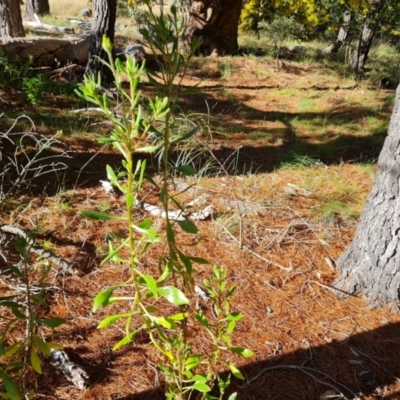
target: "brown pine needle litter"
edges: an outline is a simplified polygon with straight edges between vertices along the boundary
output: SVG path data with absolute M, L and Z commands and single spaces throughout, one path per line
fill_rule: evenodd
M 273 63 L 248 57 L 246 66 L 233 58 L 228 61 L 235 64 L 229 82 L 214 77 L 201 82 L 202 94 L 188 95 L 185 108 L 206 112 L 205 100 L 213 102 L 214 129 L 225 130 L 226 135 L 215 135 L 207 146 L 222 163 L 240 147 L 237 165 L 223 164 L 229 176 L 222 172 L 212 177 L 204 175 L 196 180 L 176 178 L 175 185 L 196 185 L 196 191 L 186 191 L 180 201 L 188 203 L 195 197 L 204 199 L 193 211 L 212 205 L 214 210 L 211 218 L 197 222 L 200 231 L 198 239 L 180 232 L 176 238 L 188 254 L 209 259 L 210 265 L 197 265 L 196 284 L 200 287 L 210 273 L 213 264 L 228 268 L 229 282 L 237 285 L 231 309 L 244 314 L 233 337 L 233 344 L 251 349 L 255 355 L 249 360 L 231 355 L 232 361 L 238 365 L 246 379 L 242 381 L 233 379 L 229 392 L 238 391 L 238 399 L 298 400 L 339 398 L 346 399 L 400 399 L 400 317 L 387 309 L 371 310 L 361 298 L 344 295 L 333 288 L 335 274 L 334 261 L 351 242 L 363 204 L 372 184 L 373 168 L 357 164 L 358 149 L 347 149 L 341 163 L 328 157 L 311 165 L 293 164 L 280 168 L 279 157 L 291 153 L 292 129 L 298 139 L 308 143 L 310 150 L 319 148 L 340 132 L 340 126 L 333 124 L 323 138 L 307 130 L 307 126 L 298 124 L 303 112 L 289 91 L 294 88 L 306 93 L 318 81 L 322 87 L 319 66 L 300 67 L 288 61 L 286 71 L 274 71 Z M 42 195 L 46 182 L 33 193 L 27 193 L 0 211 L 1 223 L 35 231 L 38 245 L 50 239 L 56 256 L 71 263 L 82 275 L 76 276 L 54 269 L 51 275 L 48 307 L 49 317 L 63 317 L 68 322 L 59 328 L 57 341 L 64 345 L 70 359 L 85 368 L 91 378 L 91 386 L 82 391 L 72 385 L 43 358 L 43 374 L 38 377 L 37 399 L 129 400 L 163 399 L 163 376 L 157 368 L 158 360 L 147 336 L 139 333 L 132 344 L 114 353 L 111 348 L 123 335 L 123 326 L 119 324 L 107 329 L 97 329 L 98 324 L 109 312 L 108 308 L 92 314 L 92 300 L 100 290 L 127 277 L 128 269 L 111 263 L 100 265 L 107 252 L 106 237 L 112 234 L 117 241 L 127 233 L 119 221 L 91 222 L 78 215 L 80 210 L 95 210 L 119 214 L 123 199 L 106 195 L 99 181 L 106 178 L 105 164 L 118 165 L 120 160 L 111 149 L 98 146 L 87 136 L 65 137 L 74 150 L 81 166 L 93 158 L 82 172 L 76 167 L 70 169 L 66 185 L 47 196 Z M 361 107 L 342 105 L 341 101 L 356 102 L 361 94 L 348 89 L 349 82 L 327 82 L 316 101 L 322 115 L 339 116 L 346 112 L 359 124 L 366 123 Z M 376 103 L 388 121 L 391 111 L 386 102 L 388 95 L 365 87 L 363 95 L 367 101 Z M 157 260 L 165 249 L 162 244 L 151 248 L 142 262 L 141 270 L 157 274 Z M 199 329 L 192 337 L 194 349 L 207 350 L 209 336 Z M 159 205 L 158 193 L 146 184 L 142 195 L 149 204 Z M 0 293 L 8 291 L 7 277 L 0 275 Z M 149 217 L 144 209 L 137 209 L 136 221 Z M 205 66 L 212 72 L 217 70 L 216 61 L 208 60 Z M 154 223 L 161 231 L 164 224 L 162 218 L 154 217 Z M 38 126 L 43 133 L 52 134 L 53 127 Z M 254 73 L 262 67 L 268 72 L 268 76 Z M 204 312 L 212 318 L 212 313 L 205 301 Z M 193 292 L 191 308 L 196 306 L 197 297 Z M 119 305 L 115 304 L 109 309 L 117 314 Z M 13 98 L 21 108 L 24 101 Z M 192 77 L 196 77 L 197 69 L 193 66 Z M 189 76 L 183 83 L 192 84 Z M 99 127 L 96 135 L 105 134 Z M 98 150 L 101 156 L 92 158 Z M 146 85 L 144 92 L 152 92 Z

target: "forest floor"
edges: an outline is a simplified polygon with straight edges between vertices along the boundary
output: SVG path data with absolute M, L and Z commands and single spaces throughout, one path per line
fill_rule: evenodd
M 191 235 L 177 232 L 177 240 L 188 254 L 208 259 L 211 264 L 197 266 L 196 283 L 200 286 L 216 264 L 228 270 L 229 282 L 237 285 L 231 309 L 244 314 L 233 336 L 233 344 L 251 349 L 255 353 L 251 359 L 232 358 L 246 377 L 245 381 L 233 380 L 230 390 L 238 392 L 238 400 L 260 399 L 279 400 L 345 398 L 352 399 L 400 399 L 400 317 L 387 308 L 372 310 L 360 297 L 344 297 L 332 286 L 337 275 L 334 262 L 352 241 L 362 207 L 372 185 L 376 159 L 382 146 L 391 112 L 394 92 L 344 79 L 323 64 L 287 61 L 282 66 L 264 56 L 244 56 L 214 59 L 195 58 L 182 84 L 187 88 L 197 85 L 196 92 L 180 97 L 181 120 L 191 120 L 202 127 L 190 146 L 200 157 L 196 166 L 202 171 L 194 178 L 175 177 L 176 187 L 195 185 L 180 199 L 185 204 L 195 198 L 201 200 L 200 207 L 213 206 L 212 218 L 196 223 L 200 231 L 198 244 L 193 247 Z M 91 384 L 84 392 L 73 386 L 43 357 L 43 374 L 38 377 L 36 398 L 55 399 L 128 400 L 163 399 L 162 376 L 157 369 L 157 356 L 145 335 L 138 336 L 133 343 L 115 352 L 110 349 L 124 335 L 120 325 L 100 330 L 96 327 L 109 309 L 92 314 L 93 299 L 99 291 L 127 278 L 128 270 L 112 262 L 100 265 L 107 252 L 106 238 L 112 234 L 117 238 L 126 234 L 126 228 L 118 221 L 91 222 L 78 214 L 84 209 L 119 214 L 124 202 L 123 198 L 111 198 L 102 188 L 100 180 L 106 178 L 106 163 L 118 168 L 122 159 L 112 148 L 99 146 L 92 138 L 107 134 L 107 129 L 95 124 L 103 119 L 100 115 L 69 112 L 82 104 L 60 95 L 47 95 L 39 110 L 27 104 L 23 93 L 6 90 L 0 86 L 0 95 L 4 114 L 0 121 L 2 133 L 12 125 L 9 119 L 25 113 L 34 121 L 38 133 L 53 135 L 62 128 L 60 139 L 73 151 L 66 174 L 39 184 L 37 188 L 10 198 L 0 211 L 1 224 L 13 225 L 36 234 L 36 240 L 73 265 L 80 275 L 73 275 L 53 269 L 48 281 L 47 316 L 62 317 L 67 322 L 57 329 L 57 342 L 62 344 L 72 360 L 84 366 L 91 376 Z M 164 249 L 162 244 L 150 248 L 142 262 L 142 269 L 157 274 L 159 258 Z M 149 204 L 160 205 L 157 189 L 146 184 L 142 195 Z M 209 339 L 205 332 L 193 338 L 194 346 L 205 347 Z M 4 273 L 0 278 L 0 291 L 10 290 Z M 144 82 L 142 88 L 145 97 L 153 94 L 151 86 Z M 136 221 L 149 217 L 145 210 L 137 210 Z M 154 222 L 161 232 L 165 221 L 155 217 Z M 12 245 L 9 236 L 3 243 L 3 252 Z M 175 155 L 178 160 L 184 154 L 180 148 Z M 158 180 L 156 164 L 153 178 Z

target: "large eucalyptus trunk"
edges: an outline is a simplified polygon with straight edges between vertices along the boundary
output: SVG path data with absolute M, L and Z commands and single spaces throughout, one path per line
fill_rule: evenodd
M 180 39 L 181 48 L 188 48 L 195 38 L 199 39 L 202 41 L 199 51 L 206 55 L 215 55 L 232 54 L 238 51 L 238 26 L 242 4 L 242 0 L 189 0 L 189 13 L 184 32 Z
M 371 306 L 381 306 L 389 303 L 397 307 L 400 303 L 400 85 L 397 90 L 395 104 L 389 127 L 388 134 L 378 160 L 378 167 L 372 190 L 368 197 L 353 241 L 348 249 L 337 259 L 337 267 L 341 274 L 336 283 L 337 287 L 351 294 L 363 294 Z
M 379 28 L 380 21 L 379 14 L 384 4 L 384 0 L 370 0 L 370 10 L 364 19 L 363 25 L 360 33 L 357 45 L 352 57 L 352 65 L 354 72 L 356 76 L 363 74 L 368 57 L 372 42 L 376 32 Z
M 50 12 L 49 0 L 26 0 L 26 10 L 25 15 L 28 17 L 33 17 L 34 14 L 41 16 L 51 13 Z
M 24 37 L 25 35 L 24 29 L 22 23 L 21 8 L 20 1 L 14 0 L 0 0 L 0 37 Z
M 93 15 L 88 61 L 86 69 L 86 74 L 92 74 L 96 75 L 100 73 L 103 83 L 111 83 L 113 78 L 110 69 L 101 62 L 101 59 L 109 62 L 106 53 L 102 47 L 102 41 L 103 35 L 107 36 L 113 43 L 114 39 L 114 35 L 116 16 L 117 0 L 94 0 Z

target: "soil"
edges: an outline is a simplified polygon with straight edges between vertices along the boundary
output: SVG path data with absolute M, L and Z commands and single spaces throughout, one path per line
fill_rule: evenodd
M 301 116 L 296 102 L 280 95 L 281 89 L 314 90 L 328 96 L 326 106 L 333 118 L 347 111 L 341 100 L 359 96 L 359 90 L 376 91 L 383 104 L 391 93 L 373 88 L 361 88 L 341 79 L 327 81 L 320 77 L 323 67 L 288 61 L 278 67 L 275 61 L 244 56 L 224 59 L 230 64 L 229 77 L 221 71 L 219 59 L 196 59 L 183 83 L 186 88 L 198 84 L 198 91 L 181 97 L 180 105 L 185 114 L 211 112 L 210 123 L 218 134 L 208 137 L 203 128 L 196 138 L 208 148 L 198 146 L 204 159 L 199 168 L 211 159 L 217 167 L 209 170 L 210 176 L 191 178 L 175 177 L 175 188 L 178 192 L 194 183 L 196 189 L 188 189 L 179 197 L 182 204 L 200 198 L 194 212 L 212 204 L 212 217 L 197 222 L 198 236 L 187 234 L 175 227 L 177 242 L 186 254 L 207 259 L 210 263 L 196 265 L 195 284 L 204 288 L 203 281 L 210 276 L 213 264 L 225 267 L 229 276 L 228 282 L 237 286 L 230 309 L 244 314 L 232 336 L 234 345 L 251 349 L 255 355 L 247 359 L 232 355 L 226 356 L 240 368 L 245 380 L 233 379 L 228 393 L 236 391 L 240 400 L 258 399 L 279 400 L 344 398 L 353 399 L 400 399 L 400 317 L 386 307 L 374 311 L 360 298 L 346 295 L 334 288 L 335 260 L 351 242 L 358 220 L 337 214 L 326 220 L 315 212 L 327 193 L 300 188 L 296 169 L 279 168 L 288 158 L 293 140 L 307 140 L 311 150 L 319 149 L 322 142 L 305 131 L 294 131 L 287 117 Z M 74 275 L 53 267 L 47 282 L 49 286 L 46 317 L 62 317 L 67 322 L 55 330 L 59 335 L 54 340 L 63 345 L 71 360 L 83 366 L 90 375 L 90 386 L 82 391 L 74 386 L 43 357 L 43 372 L 37 379 L 36 398 L 55 399 L 127 400 L 164 399 L 163 378 L 157 366 L 159 361 L 147 335 L 139 334 L 132 343 L 117 351 L 112 351 L 113 345 L 123 337 L 124 327 L 118 323 L 107 329 L 97 329 L 98 323 L 109 313 L 123 310 L 122 304 L 92 312 L 93 299 L 102 289 L 123 281 L 129 276 L 129 269 L 114 262 L 101 263 L 107 252 L 107 238 L 112 236 L 116 242 L 126 234 L 126 227 L 119 221 L 98 222 L 86 219 L 78 213 L 83 210 L 100 211 L 120 215 L 124 206 L 124 198 L 107 195 L 99 181 L 106 178 L 105 167 L 107 163 L 118 168 L 122 159 L 113 149 L 96 144 L 87 134 L 62 137 L 73 152 L 67 175 L 40 183 L 36 188 L 9 199 L 0 212 L 1 224 L 13 225 L 35 233 L 38 244 L 50 243 L 55 254 L 73 265 L 78 274 Z M 359 144 L 342 149 L 341 154 L 321 155 L 318 162 L 298 168 L 311 177 L 329 176 L 356 183 L 359 196 L 366 197 L 372 185 L 371 175 L 358 169 L 354 160 L 360 160 L 362 153 L 374 158 L 380 152 L 380 144 L 367 148 Z M 34 117 L 36 111 L 26 104 L 22 94 L 0 90 L 6 113 L 24 111 Z M 158 260 L 165 252 L 164 242 L 149 248 L 141 262 L 142 272 L 158 274 Z M 41 112 L 54 113 L 72 106 L 59 97 L 48 96 Z M 92 127 L 91 123 L 102 120 L 102 116 L 81 114 L 78 121 L 98 136 L 107 132 L 107 128 Z M 140 197 L 149 204 L 160 205 L 158 190 L 146 183 Z M 209 345 L 209 337 L 205 331 L 197 330 L 192 337 L 193 346 L 200 351 Z M 37 131 L 46 135 L 55 134 L 56 126 L 36 122 Z M 10 290 L 7 274 L 0 276 L 0 290 L 7 294 Z M 12 236 L 3 237 L 3 257 L 12 247 Z M 134 218 L 138 222 L 151 216 L 143 209 L 138 209 Z M 165 222 L 161 217 L 151 217 L 162 235 Z M 364 117 L 363 110 L 351 109 L 356 122 Z M 213 319 L 210 302 L 203 303 L 204 313 Z M 145 96 L 154 92 L 149 84 L 142 84 Z M 192 311 L 199 300 L 194 293 L 190 297 Z M 22 337 L 23 331 L 15 333 L 11 341 Z M 159 180 L 156 163 L 152 178 Z M 4 132 L 9 121 L 2 120 L 1 127 Z M 389 119 L 390 108 L 382 106 Z M 182 150 L 178 150 L 173 154 L 178 158 Z

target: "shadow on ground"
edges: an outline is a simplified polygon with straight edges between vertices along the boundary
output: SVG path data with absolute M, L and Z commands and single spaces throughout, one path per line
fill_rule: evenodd
M 247 383 L 236 380 L 231 385 L 230 392 L 237 391 L 238 399 L 249 400 L 318 400 L 321 395 L 329 390 L 334 390 L 338 396 L 325 398 L 341 398 L 354 399 L 358 396 L 371 396 L 391 400 L 400 399 L 400 390 L 385 396 L 386 386 L 394 383 L 399 380 L 400 372 L 400 360 L 398 356 L 400 349 L 400 324 L 387 324 L 377 329 L 355 333 L 341 341 L 333 342 L 317 347 L 307 347 L 307 342 L 303 344 L 303 349 L 287 355 L 279 356 L 279 348 L 285 345 L 277 342 L 277 354 L 269 359 L 256 361 L 241 368 L 242 373 L 246 376 Z M 116 396 L 112 399 L 131 400 L 160 400 L 164 398 L 160 388 L 151 391 L 124 397 Z M 338 397 L 342 393 L 344 397 Z

